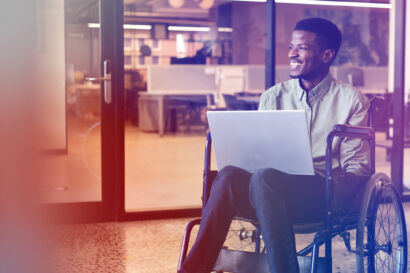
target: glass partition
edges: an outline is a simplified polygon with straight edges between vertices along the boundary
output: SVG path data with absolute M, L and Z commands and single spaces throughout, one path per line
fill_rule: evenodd
M 127 0 L 124 7 L 127 26 L 125 30 L 126 108 L 126 211 L 200 206 L 204 142 L 207 131 L 206 111 L 217 109 L 244 110 L 257 109 L 258 97 L 264 89 L 265 79 L 265 41 L 266 33 L 265 2 L 227 1 L 168 1 L 156 5 L 135 3 Z M 276 1 L 276 49 L 275 82 L 288 80 L 288 47 L 293 27 L 298 20 L 308 17 L 320 17 L 329 19 L 338 25 L 343 34 L 343 44 L 330 72 L 337 80 L 351 84 L 369 97 L 380 96 L 385 97 L 385 103 L 376 110 L 376 169 L 389 174 L 392 142 L 392 64 L 394 48 L 394 38 L 390 34 L 392 30 L 391 6 L 388 0 L 375 1 L 302 1 L 298 4 Z
M 259 95 L 264 91 L 265 35 L 265 3 L 220 1 L 207 0 L 201 1 L 175 1 L 171 0 L 141 3 L 124 1 L 125 21 L 124 29 L 125 59 L 126 114 L 125 141 L 125 200 L 127 212 L 134 211 L 200 207 L 202 191 L 202 174 L 205 138 L 208 131 L 206 112 L 214 109 L 249 110 L 256 109 Z M 214 161 L 212 167 L 216 168 Z

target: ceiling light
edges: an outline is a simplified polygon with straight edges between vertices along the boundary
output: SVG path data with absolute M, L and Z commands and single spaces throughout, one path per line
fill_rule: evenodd
M 184 4 L 185 1 L 183 0 L 168 0 L 169 5 L 174 8 L 181 8 Z
M 206 32 L 210 31 L 210 27 L 201 27 L 183 26 L 169 26 L 168 29 L 170 31 L 184 31 L 201 32 Z
M 99 28 L 100 26 L 100 24 L 98 23 L 88 23 L 88 28 Z
M 356 2 L 351 2 L 345 1 L 341 2 L 331 1 L 324 1 L 304 0 L 275 0 L 275 3 L 288 4 L 298 4 L 309 5 L 330 6 L 351 7 L 375 8 L 383 8 L 387 9 L 391 8 L 391 4 L 383 3 L 378 3 Z M 266 0 L 231 0 L 233 1 L 254 2 L 266 2 Z
M 123 27 L 125 29 L 146 30 L 150 30 L 151 29 L 151 25 L 140 25 L 128 24 L 124 24 Z M 91 28 L 100 28 L 100 24 L 98 23 L 88 23 L 88 27 Z
M 203 9 L 207 9 L 211 8 L 214 4 L 214 0 L 201 0 L 199 3 L 199 7 Z
M 144 30 L 149 30 L 151 29 L 151 25 L 140 25 L 128 24 L 124 24 L 123 28 L 125 29 L 129 29 Z
M 234 30 L 232 28 L 228 27 L 218 27 L 218 32 L 231 32 Z

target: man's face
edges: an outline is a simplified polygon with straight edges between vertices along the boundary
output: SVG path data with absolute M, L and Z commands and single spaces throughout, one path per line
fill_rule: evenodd
M 313 79 L 321 74 L 321 73 L 325 68 L 324 64 L 321 60 L 322 56 L 322 53 L 318 44 L 316 40 L 316 34 L 312 32 L 300 30 L 295 30 L 292 34 L 292 39 L 290 43 L 288 56 L 290 61 L 290 78 L 299 78 L 307 80 Z

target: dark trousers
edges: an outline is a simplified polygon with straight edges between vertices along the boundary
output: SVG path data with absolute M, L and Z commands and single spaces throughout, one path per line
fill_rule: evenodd
M 256 220 L 259 222 L 266 247 L 269 266 L 271 273 L 288 273 L 299 272 L 296 254 L 295 238 L 292 224 L 324 219 L 324 178 L 320 176 L 290 175 L 274 169 L 261 169 L 252 174 L 240 168 L 229 166 L 220 170 L 213 184 L 208 202 L 203 209 L 201 223 L 197 237 L 179 273 L 210 273 L 222 247 L 233 217 L 239 217 Z

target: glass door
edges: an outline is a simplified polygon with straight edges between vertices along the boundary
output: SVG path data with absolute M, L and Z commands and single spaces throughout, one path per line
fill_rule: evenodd
M 245 110 L 256 109 L 260 95 L 265 88 L 265 3 L 220 1 L 152 1 L 144 2 L 124 0 L 124 18 L 125 118 L 125 190 L 124 197 L 126 219 L 184 216 L 200 214 L 205 141 L 208 130 L 206 112 L 214 109 Z M 216 169 L 213 155 L 211 168 Z
M 46 175 L 40 187 L 42 201 L 58 214 L 66 216 L 62 211 L 70 213 L 74 218 L 83 221 L 113 219 L 115 214 L 115 195 L 114 182 L 117 171 L 116 164 L 116 137 L 115 108 L 123 89 L 122 30 L 122 1 L 98 0 L 36 0 L 36 36 L 38 43 L 38 54 L 41 58 L 42 89 L 41 102 L 44 106 L 41 115 L 45 125 L 44 140 L 41 146 L 45 156 Z

